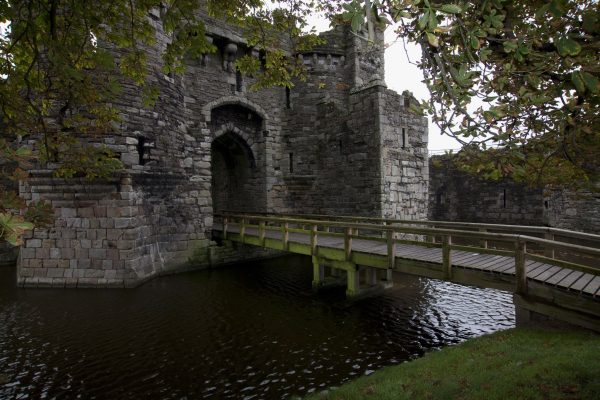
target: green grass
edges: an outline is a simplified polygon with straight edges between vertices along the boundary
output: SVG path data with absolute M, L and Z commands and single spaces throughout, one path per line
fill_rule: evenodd
M 600 336 L 584 332 L 568 332 L 522 329 L 513 329 L 470 340 L 460 345 L 432 352 L 419 359 L 399 365 L 385 368 L 369 376 L 362 378 L 331 391 L 314 395 L 308 399 L 350 400 L 355 399 L 487 399 L 600 399 Z

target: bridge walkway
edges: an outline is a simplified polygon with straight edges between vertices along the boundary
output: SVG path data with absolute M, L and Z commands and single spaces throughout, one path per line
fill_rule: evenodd
M 392 284 L 391 272 L 395 271 L 471 285 L 515 292 L 515 301 L 532 311 L 600 331 L 600 236 L 551 228 L 485 224 L 456 223 L 436 221 L 408 221 L 353 217 L 257 215 L 236 213 L 216 216 L 213 232 L 214 238 L 312 256 L 314 272 L 313 285 L 318 287 L 326 283 L 325 268 L 329 267 L 331 278 L 340 278 L 339 270 L 346 271 L 348 297 L 357 296 L 372 286 Z
M 600 276 L 526 259 L 527 279 L 570 291 L 595 297 L 600 295 Z M 452 253 L 452 267 L 464 268 L 489 274 L 503 275 L 514 280 L 516 273 L 514 257 L 510 257 L 457 250 Z M 442 248 L 428 248 L 414 245 L 402 244 L 395 244 L 396 262 L 396 270 L 401 270 L 402 261 L 423 261 L 429 263 L 437 264 L 441 267 L 443 263 Z M 386 244 L 366 239 L 354 239 L 352 245 L 353 251 L 383 256 L 387 256 L 388 249 Z M 321 237 L 317 247 L 344 250 L 344 238 L 334 237 Z M 299 244 L 310 245 L 310 233 L 290 232 L 289 237 L 289 242 Z M 246 227 L 245 231 L 246 243 L 251 243 L 253 238 L 259 238 L 259 228 Z M 280 229 L 271 229 L 265 227 L 265 239 L 280 240 L 281 233 Z M 240 235 L 240 225 L 235 223 L 228 226 L 228 233 Z M 222 232 L 222 224 L 216 224 L 213 229 Z

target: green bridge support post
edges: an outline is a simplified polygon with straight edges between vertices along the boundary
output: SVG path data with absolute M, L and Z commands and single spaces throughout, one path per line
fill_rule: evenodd
M 325 266 L 321 263 L 319 261 L 318 257 L 314 256 L 312 257 L 313 269 L 313 278 L 312 285 L 313 289 L 317 289 L 323 286 L 324 281 L 325 277 Z
M 346 297 L 356 297 L 360 292 L 360 280 L 359 269 L 357 265 L 354 265 L 354 268 L 349 268 L 347 271 L 347 284 Z

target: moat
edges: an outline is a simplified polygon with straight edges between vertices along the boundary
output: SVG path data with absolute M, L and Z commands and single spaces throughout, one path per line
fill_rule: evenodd
M 281 399 L 327 389 L 383 367 L 415 358 L 432 349 L 454 344 L 475 336 L 515 326 L 512 294 L 488 289 L 479 289 L 399 274 L 394 276 L 395 286 L 380 295 L 351 304 L 344 301 L 344 288 L 315 295 L 311 289 L 312 272 L 310 259 L 298 256 L 274 259 L 213 270 L 206 270 L 157 278 L 133 290 L 78 289 L 72 290 L 16 289 L 14 268 L 0 268 L 0 398 L 178 398 Z

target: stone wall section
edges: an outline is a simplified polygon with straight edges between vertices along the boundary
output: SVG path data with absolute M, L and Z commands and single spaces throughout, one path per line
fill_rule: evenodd
M 436 220 L 509 224 L 522 225 L 544 225 L 542 206 L 543 202 L 543 190 L 530 188 L 509 180 L 495 181 L 488 181 L 459 170 L 452 163 L 451 159 L 447 156 L 434 156 L 429 159 L 430 177 L 429 202 L 429 219 Z
M 382 89 L 379 94 L 380 110 L 380 124 L 381 140 L 379 146 L 381 150 L 382 188 L 382 217 L 386 218 L 408 220 L 427 220 L 428 200 L 429 167 L 427 150 L 428 140 L 428 124 L 427 119 L 410 111 L 410 104 L 415 100 L 407 91 L 401 95 L 388 89 Z
M 593 192 L 588 190 L 583 190 L 576 192 L 564 190 L 558 190 L 552 191 L 548 190 L 545 194 L 544 199 L 544 221 L 547 225 L 559 228 L 587 232 L 587 233 L 600 234 L 600 191 Z

